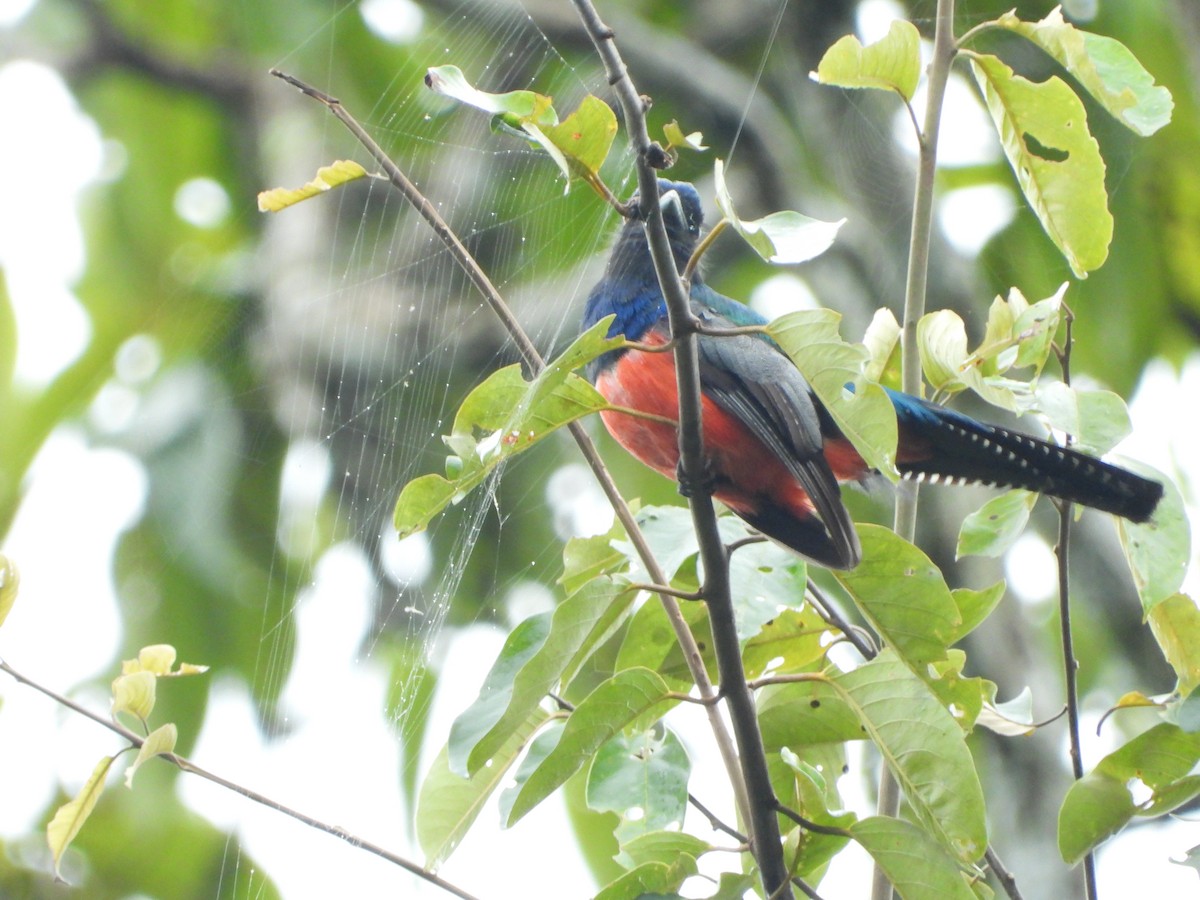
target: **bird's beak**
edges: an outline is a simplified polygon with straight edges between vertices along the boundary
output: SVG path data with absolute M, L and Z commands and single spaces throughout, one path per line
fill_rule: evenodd
M 674 215 L 679 223 L 684 223 L 684 215 L 682 207 L 682 202 L 677 190 L 672 189 L 660 195 L 659 201 L 660 207 L 663 212 L 664 220 L 670 215 Z

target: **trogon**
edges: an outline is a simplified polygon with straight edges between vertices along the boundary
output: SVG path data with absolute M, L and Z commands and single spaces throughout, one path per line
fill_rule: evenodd
M 705 473 L 715 497 L 761 533 L 821 565 L 845 570 L 858 564 L 861 553 L 857 535 L 840 495 L 839 482 L 864 480 L 871 471 L 790 359 L 765 334 L 715 335 L 698 335 Z M 1076 451 L 1013 430 L 987 424 L 920 398 L 888 389 L 898 421 L 897 467 L 905 478 L 934 482 L 974 483 L 1027 489 L 1115 514 L 1137 522 L 1147 521 L 1164 493 L 1161 484 Z M 677 429 L 678 405 L 673 353 L 620 348 L 590 363 L 586 376 L 612 405 L 650 414 L 654 419 L 608 409 L 601 414 L 609 433 L 634 456 L 663 475 L 676 478 L 679 458 Z M 652 347 L 670 341 L 666 303 L 657 280 L 642 223 L 631 219 L 619 231 L 603 277 L 588 296 L 583 327 L 615 315 L 608 333 Z M 700 199 L 692 184 L 659 180 L 659 199 L 677 268 L 682 272 L 696 247 L 704 221 Z M 749 307 L 711 289 L 697 269 L 690 278 L 691 311 L 708 330 L 767 324 L 766 320 Z

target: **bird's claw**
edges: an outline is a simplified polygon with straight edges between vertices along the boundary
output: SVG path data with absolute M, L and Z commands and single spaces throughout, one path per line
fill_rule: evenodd
M 711 496 L 716 483 L 716 477 L 710 461 L 706 457 L 701 464 L 701 471 L 698 478 L 685 470 L 682 460 L 677 463 L 676 470 L 676 480 L 678 484 L 679 493 L 685 498 L 690 499 L 698 493 L 702 492 Z

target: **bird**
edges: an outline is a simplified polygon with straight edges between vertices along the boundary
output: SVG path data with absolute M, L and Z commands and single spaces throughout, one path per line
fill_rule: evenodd
M 768 323 L 752 308 L 711 288 L 697 268 L 688 283 L 691 311 L 706 329 L 697 338 L 701 398 L 704 478 L 711 494 L 754 529 L 810 561 L 831 569 L 853 569 L 861 560 L 861 545 L 840 491 L 840 482 L 864 482 L 872 472 L 791 360 L 769 336 L 755 333 L 713 334 L 709 332 Z M 1159 483 L 1077 451 L 1011 429 L 988 424 L 916 396 L 884 388 L 896 411 L 898 429 L 897 468 L 904 479 L 942 483 L 973 483 L 1029 490 L 1114 514 L 1139 523 L 1149 520 L 1164 492 Z M 660 288 L 642 222 L 632 217 L 618 230 L 603 275 L 588 296 L 582 321 L 585 329 L 613 315 L 608 334 L 638 344 L 610 350 L 588 364 L 584 374 L 610 405 L 600 415 L 609 435 L 642 463 L 689 488 L 679 471 L 678 400 L 673 353 L 652 351 L 671 340 L 666 301 Z M 659 202 L 677 269 L 683 272 L 700 239 L 704 221 L 700 196 L 692 184 L 659 178 Z

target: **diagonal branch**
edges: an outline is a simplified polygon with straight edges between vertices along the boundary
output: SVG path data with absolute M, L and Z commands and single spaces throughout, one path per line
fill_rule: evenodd
M 647 102 L 638 94 L 615 43 L 613 31 L 600 18 L 591 0 L 572 0 L 621 104 L 636 159 L 641 205 L 647 240 L 661 289 L 666 299 L 672 335 L 675 343 L 681 477 L 688 482 L 690 505 L 704 572 L 703 592 L 706 598 L 720 676 L 721 692 L 727 701 L 741 759 L 741 768 L 750 802 L 745 811 L 754 855 L 759 865 L 766 895 L 786 900 L 792 896 L 775 809 L 776 804 L 753 698 L 746 684 L 733 610 L 728 561 L 704 473 L 699 370 L 695 318 L 674 260 L 659 205 L 656 163 L 660 168 L 665 154 L 649 137 L 645 116 Z
M 292 76 L 274 69 L 270 72 L 324 105 L 356 138 L 382 168 L 392 184 L 431 227 L 504 325 L 529 368 L 536 374 L 545 368 L 545 361 L 490 279 L 453 230 L 393 161 L 337 99 Z M 665 585 L 669 580 L 656 560 L 631 510 L 620 493 L 587 432 L 578 421 L 567 427 L 609 501 L 653 582 Z M 703 662 L 701 652 L 674 597 L 658 594 L 682 650 L 701 699 L 712 700 L 717 695 Z M 739 809 L 746 810 L 746 794 L 732 740 L 717 705 L 710 703 L 706 705 L 711 729 L 729 775 Z
M 185 757 L 172 753 L 162 753 L 161 757 L 183 771 L 210 781 L 266 807 L 295 819 L 317 830 L 322 831 L 389 862 L 463 900 L 478 900 L 475 896 L 411 861 L 347 831 L 339 826 L 331 825 L 203 768 Z M 140 749 L 144 742 L 144 738 L 114 720 L 104 717 L 22 674 L 0 659 L 0 669 L 19 683 L 27 686 L 50 698 L 62 706 L 101 725 L 126 740 L 134 747 Z

